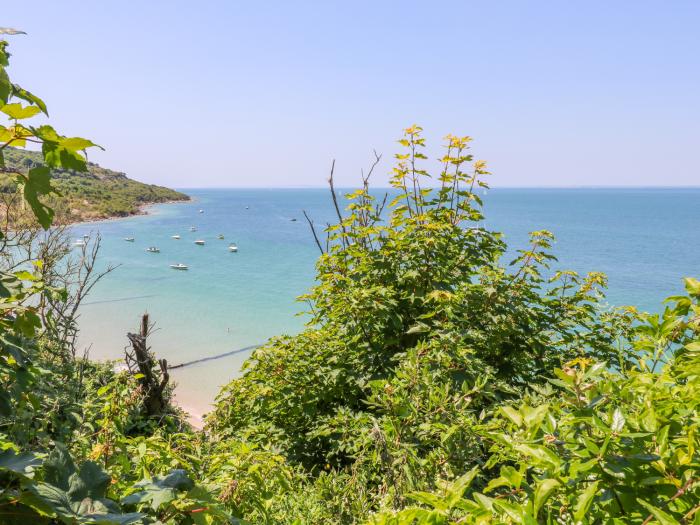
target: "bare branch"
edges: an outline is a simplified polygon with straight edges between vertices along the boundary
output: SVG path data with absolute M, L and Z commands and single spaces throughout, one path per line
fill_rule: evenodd
M 343 234 L 341 239 L 344 247 L 346 247 L 346 237 L 347 233 L 341 211 L 340 210 L 334 185 L 334 177 L 335 159 L 333 159 L 330 174 L 328 181 L 330 188 L 331 195 L 334 206 Z
M 324 251 L 320 242 L 316 231 L 313 222 L 308 215 L 305 210 L 302 210 L 303 214 L 305 217 L 309 225 L 313 235 L 316 244 L 320 251 L 323 256 L 324 252 Z

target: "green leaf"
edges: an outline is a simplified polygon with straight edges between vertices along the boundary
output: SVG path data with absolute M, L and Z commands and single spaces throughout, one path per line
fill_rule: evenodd
M 610 427 L 612 432 L 617 433 L 621 432 L 624 427 L 625 423 L 625 419 L 620 409 L 616 408 L 613 414 L 612 418 L 612 422 Z
M 523 419 L 520 413 L 516 409 L 511 406 L 504 406 L 500 407 L 501 414 L 503 414 L 517 426 L 521 426 L 523 422 Z
M 45 163 L 52 168 L 60 168 L 78 171 L 87 171 L 87 166 L 85 158 L 74 150 L 67 149 L 56 142 L 45 141 L 42 145 L 42 150 Z
M 0 298 L 8 298 L 17 296 L 22 290 L 22 282 L 16 275 L 9 273 L 0 272 Z
M 60 140 L 60 145 L 65 148 L 71 151 L 77 151 L 84 150 L 90 147 L 100 147 L 88 139 L 77 137 L 72 137 L 70 138 L 64 138 Z
M 576 523 L 581 523 L 586 515 L 597 492 L 599 482 L 595 481 L 587 486 L 578 498 L 574 507 L 574 517 Z
M 40 107 L 32 105 L 23 107 L 20 103 L 13 103 L 11 104 L 6 104 L 0 108 L 0 112 L 1 111 L 6 114 L 9 118 L 17 120 L 29 118 L 33 117 L 41 111 Z
M 34 337 L 37 329 L 41 328 L 41 320 L 37 314 L 30 310 L 25 310 L 17 315 L 14 320 L 14 329 L 26 337 Z
M 536 516 L 544 504 L 554 491 L 560 484 L 556 479 L 545 479 L 538 483 L 535 490 L 533 515 Z
M 419 333 L 424 333 L 429 331 L 429 326 L 423 323 L 417 323 L 417 324 L 409 328 L 406 332 L 407 335 Z
M 67 492 L 69 488 L 69 478 L 77 471 L 74 462 L 64 445 L 56 443 L 56 446 L 44 462 L 43 466 L 44 476 L 44 481 L 61 489 Z
M 647 509 L 661 525 L 680 525 L 678 521 L 674 517 L 646 502 L 638 498 L 638 503 Z
M 537 445 L 517 444 L 512 448 L 525 455 L 532 457 L 549 466 L 557 469 L 561 464 L 560 458 L 554 453 L 548 449 L 542 446 Z
M 21 452 L 20 454 L 16 454 L 14 450 L 10 449 L 0 452 L 0 471 L 9 471 L 25 477 L 32 475 L 34 468 L 41 464 L 41 459 L 35 454 L 28 452 Z
M 39 483 L 29 487 L 29 491 L 33 493 L 43 505 L 40 509 L 49 511 L 57 514 L 62 517 L 76 517 L 76 514 L 71 507 L 71 502 L 66 492 L 60 488 L 48 483 Z
M 529 411 L 527 411 L 524 420 L 525 425 L 529 428 L 540 424 L 546 415 L 549 409 L 549 404 L 543 404 Z
M 80 467 L 79 471 L 70 476 L 68 493 L 71 500 L 81 500 L 88 498 L 96 500 L 104 497 L 107 489 L 111 482 L 111 477 L 95 463 L 91 461 L 86 461 Z
M 445 501 L 449 509 L 453 509 L 462 498 L 466 490 L 472 482 L 478 472 L 478 468 L 476 467 L 458 478 L 450 485 L 445 498 Z
M 19 176 L 18 180 L 23 186 L 23 190 L 24 198 L 30 206 L 34 214 L 41 226 L 45 229 L 49 228 L 53 220 L 54 210 L 42 203 L 39 199 L 40 195 L 45 195 L 53 191 L 53 187 L 51 186 L 50 171 L 46 166 L 39 166 L 29 170 L 27 176 Z
M 25 101 L 38 106 L 43 113 L 48 116 L 47 108 L 43 100 L 37 96 L 28 91 L 16 84 L 12 84 L 12 95 Z
M 155 477 L 152 481 L 146 480 L 139 482 L 134 486 L 142 490 L 131 494 L 122 499 L 122 503 L 126 505 L 135 505 L 143 503 L 149 503 L 154 510 L 157 510 L 163 505 L 177 498 L 179 491 L 186 491 L 194 488 L 194 484 L 183 469 L 175 469 L 164 477 Z
M 695 297 L 700 297 L 700 281 L 697 279 L 689 277 L 686 277 L 684 280 L 685 287 L 688 294 Z

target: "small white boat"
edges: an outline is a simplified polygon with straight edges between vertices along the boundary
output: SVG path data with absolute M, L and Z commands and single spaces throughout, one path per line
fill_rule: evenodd
M 178 234 L 174 235 L 173 234 L 172 239 L 179 240 L 181 238 L 180 235 L 176 235 Z
M 224 235 L 223 234 L 219 234 L 218 237 L 218 239 L 222 240 L 224 239 Z
M 204 211 L 205 210 L 201 209 L 199 211 L 200 214 L 204 213 Z
M 237 252 L 238 250 L 238 248 L 236 244 L 235 243 L 231 243 L 228 248 L 230 252 Z
M 82 247 L 86 246 L 86 242 L 84 240 L 80 239 L 79 240 L 75 240 L 77 241 L 72 245 L 78 247 Z M 44 244 L 46 243 L 42 243 L 40 244 Z
M 195 226 L 191 226 L 190 229 L 191 232 L 193 232 L 197 231 L 197 228 Z
M 134 237 L 125 237 L 124 240 L 128 242 L 134 242 Z
M 249 210 L 249 206 L 245 206 L 246 211 L 248 208 Z
M 160 253 L 160 249 L 154 246 L 152 246 L 146 249 L 146 251 L 150 253 Z
M 200 239 L 196 240 L 193 242 L 198 245 L 204 245 L 205 243 L 205 241 Z
M 188 266 L 184 264 L 180 263 L 176 264 L 172 264 L 169 266 L 173 269 L 180 270 L 188 270 Z
M 86 234 L 84 235 L 83 236 L 83 240 L 85 241 L 89 240 L 90 236 Z

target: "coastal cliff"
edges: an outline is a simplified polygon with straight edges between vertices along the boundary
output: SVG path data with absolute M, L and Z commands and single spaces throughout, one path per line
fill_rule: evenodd
M 94 163 L 88 163 L 88 172 L 59 169 L 52 170 L 52 183 L 60 195 L 52 195 L 47 199 L 47 204 L 55 210 L 57 223 L 65 224 L 86 221 L 122 217 L 139 214 L 144 205 L 167 202 L 186 201 L 190 199 L 188 195 L 166 187 L 139 182 L 129 178 L 125 173 L 111 170 Z M 41 164 L 41 153 L 14 148 L 7 148 L 4 152 L 6 166 L 24 171 Z M 14 184 L 10 179 L 0 181 L 0 193 L 12 190 Z

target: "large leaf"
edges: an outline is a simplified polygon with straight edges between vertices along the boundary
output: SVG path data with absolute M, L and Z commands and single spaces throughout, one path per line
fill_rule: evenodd
M 29 170 L 27 176 L 20 176 L 20 181 L 23 185 L 23 193 L 25 199 L 30 206 L 36 218 L 44 229 L 48 229 L 52 223 L 54 211 L 39 200 L 40 196 L 45 195 L 53 191 L 50 180 L 50 171 L 48 167 L 44 166 L 39 166 Z
M 40 483 L 35 485 L 31 485 L 29 489 L 43 505 L 36 505 L 36 508 L 45 512 L 48 511 L 56 514 L 62 517 L 76 517 L 77 515 L 72 508 L 70 500 L 66 491 L 51 484 L 45 483 Z
M 587 486 L 578 498 L 574 507 L 574 514 L 575 522 L 578 523 L 582 522 L 588 511 L 597 492 L 599 482 L 595 481 Z
M 24 476 L 31 476 L 35 467 L 39 466 L 42 462 L 40 457 L 30 452 L 22 452 L 18 454 L 11 449 L 0 452 L 0 471 L 9 471 Z
M 536 516 L 544 504 L 554 491 L 561 483 L 555 479 L 545 479 L 540 482 L 537 485 L 534 496 L 534 504 L 533 515 Z
M 78 152 L 90 147 L 100 147 L 87 139 L 76 137 L 66 137 L 60 136 L 51 126 L 45 125 L 38 128 L 32 128 L 32 131 L 43 141 L 42 150 L 44 161 L 49 167 L 54 168 L 72 169 L 78 171 L 87 171 L 87 165 L 85 157 Z
M 180 469 L 175 469 L 167 475 L 163 477 L 155 477 L 152 481 L 146 480 L 136 483 L 135 487 L 142 489 L 131 494 L 122 499 L 122 503 L 126 505 L 135 505 L 149 502 L 152 509 L 157 510 L 163 505 L 177 498 L 179 491 L 186 491 L 194 488 L 194 483 L 189 478 L 184 470 Z
M 0 272 L 0 298 L 7 298 L 15 296 L 21 292 L 22 288 L 22 284 L 20 279 L 18 279 L 16 275 L 10 273 Z
M 69 483 L 68 493 L 71 500 L 80 500 L 88 498 L 97 500 L 105 497 L 105 493 L 111 482 L 111 477 L 95 463 L 91 461 L 86 461 L 80 467 L 79 471 L 70 476 Z
M 76 468 L 72 458 L 65 447 L 61 444 L 57 444 L 53 451 L 49 455 L 43 464 L 44 478 L 45 482 L 61 489 L 67 493 L 70 486 L 70 478 L 76 472 Z
M 552 467 L 557 468 L 561 465 L 561 460 L 555 453 L 543 446 L 538 445 L 516 444 L 513 448 L 519 452 L 520 452 Z
M 47 108 L 43 100 L 37 96 L 28 91 L 16 84 L 12 84 L 12 95 L 25 101 L 38 106 L 43 113 L 48 116 Z
M 20 103 L 13 103 L 11 104 L 5 104 L 0 110 L 4 113 L 10 118 L 16 120 L 29 118 L 34 116 L 41 111 L 40 107 L 31 105 L 23 107 Z

